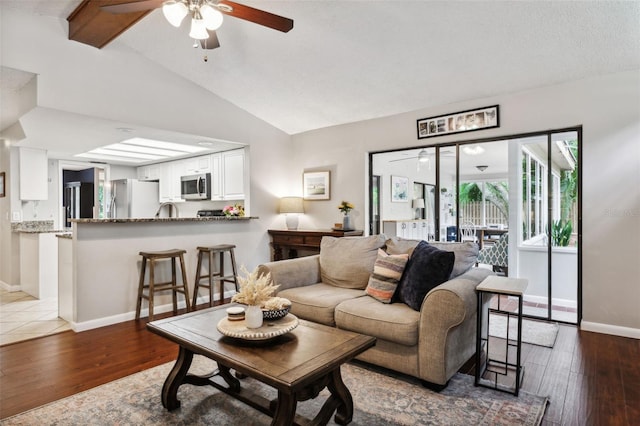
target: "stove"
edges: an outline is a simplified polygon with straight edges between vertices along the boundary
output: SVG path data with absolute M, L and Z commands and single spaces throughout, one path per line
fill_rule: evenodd
M 198 210 L 197 212 L 197 216 L 200 217 L 209 217 L 220 216 L 224 216 L 224 214 L 222 210 Z

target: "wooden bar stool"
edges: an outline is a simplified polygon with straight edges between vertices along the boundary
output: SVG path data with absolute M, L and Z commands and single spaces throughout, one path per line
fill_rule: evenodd
M 198 253 L 198 257 L 192 306 L 196 306 L 198 294 L 198 288 L 203 287 L 209 289 L 209 305 L 213 306 L 214 281 L 218 281 L 220 285 L 220 301 L 224 301 L 224 286 L 225 282 L 229 282 L 234 283 L 236 292 L 239 290 L 237 279 L 237 272 L 234 251 L 235 245 L 229 244 L 221 244 L 208 247 L 197 247 Z M 224 253 L 230 253 L 231 266 L 233 275 L 225 275 L 224 268 Z M 202 273 L 201 269 L 203 265 L 203 258 L 206 253 L 208 261 L 208 273 Z M 219 266 L 218 271 L 214 271 L 214 255 L 218 253 L 219 261 Z
M 137 303 L 136 312 L 136 320 L 140 318 L 141 307 L 143 298 L 148 299 L 149 313 L 148 320 L 153 321 L 154 298 L 155 292 L 171 290 L 173 297 L 173 311 L 177 313 L 177 292 L 183 293 L 185 300 L 187 311 L 191 311 L 190 299 L 188 294 L 188 290 L 185 270 L 184 255 L 187 250 L 174 249 L 169 250 L 149 252 L 140 252 L 142 259 L 140 274 Z M 170 259 L 171 263 L 172 274 L 171 281 L 163 282 L 159 283 L 155 281 L 155 271 L 156 261 Z M 182 284 L 178 284 L 176 262 L 179 258 L 182 278 Z M 149 261 L 149 275 L 148 284 L 144 284 L 147 261 Z M 144 294 L 144 288 L 148 288 L 148 293 Z

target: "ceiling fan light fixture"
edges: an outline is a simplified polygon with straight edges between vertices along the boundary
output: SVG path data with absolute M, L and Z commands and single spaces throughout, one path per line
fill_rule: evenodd
M 476 167 L 479 171 L 483 172 L 489 167 L 486 165 L 477 165 Z
M 191 23 L 191 27 L 189 35 L 192 38 L 198 40 L 204 40 L 209 38 L 209 34 L 206 27 L 205 22 L 199 15 L 196 11 Z
M 200 7 L 200 13 L 205 23 L 207 29 L 214 31 L 218 29 L 222 25 L 223 21 L 223 14 L 208 4 L 205 4 Z
M 169 23 L 175 27 L 179 27 L 183 19 L 185 18 L 189 11 L 187 6 L 183 2 L 179 1 L 172 0 L 168 0 L 163 3 L 162 10 L 165 17 Z

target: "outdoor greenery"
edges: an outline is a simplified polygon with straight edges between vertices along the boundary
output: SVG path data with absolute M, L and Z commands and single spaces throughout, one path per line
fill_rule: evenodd
M 485 182 L 484 185 L 486 193 L 484 196 L 485 201 L 496 206 L 504 217 L 508 219 L 509 213 L 508 188 L 508 182 Z M 462 206 L 474 202 L 482 202 L 483 196 L 482 188 L 475 182 L 467 182 L 460 185 L 459 201 Z
M 552 242 L 553 246 L 557 246 L 564 247 L 568 246 L 570 242 L 572 230 L 572 224 L 570 221 L 564 222 L 559 220 L 552 223 Z

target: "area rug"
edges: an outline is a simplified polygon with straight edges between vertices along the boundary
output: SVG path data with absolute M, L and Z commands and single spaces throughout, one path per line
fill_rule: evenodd
M 485 388 L 474 387 L 472 376 L 456 374 L 446 389 L 439 393 L 425 389 L 416 379 L 382 373 L 361 363 L 349 363 L 342 367 L 343 380 L 352 393 L 354 404 L 353 425 L 540 425 L 548 399 L 521 391 L 519 397 Z M 179 409 L 169 412 L 161 406 L 160 395 L 162 385 L 172 365 L 168 363 L 54 402 L 0 421 L 2 425 L 195 425 L 269 425 L 271 421 L 269 417 L 209 386 L 203 387 L 184 385 L 178 390 L 178 397 L 182 404 Z M 328 395 L 325 389 L 317 399 L 298 403 L 298 413 L 308 418 L 313 418 Z M 268 398 L 276 397 L 276 391 L 250 378 L 242 379 L 242 385 Z M 196 355 L 191 371 L 200 374 L 210 371 L 216 364 Z
M 559 330 L 559 325 L 552 323 L 523 319 L 522 328 L 522 342 L 547 347 L 553 347 Z M 507 317 L 504 315 L 494 314 L 490 314 L 489 333 L 492 336 L 505 339 L 507 335 Z M 515 339 L 517 335 L 517 322 L 513 316 L 509 322 L 509 337 Z

